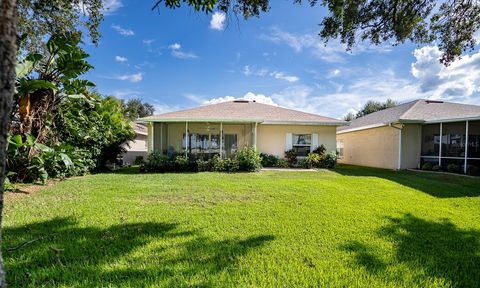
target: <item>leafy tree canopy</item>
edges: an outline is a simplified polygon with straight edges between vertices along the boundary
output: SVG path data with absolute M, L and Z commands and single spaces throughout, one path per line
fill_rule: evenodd
M 145 102 L 142 102 L 142 100 L 137 98 L 138 99 L 130 99 L 127 101 L 122 101 L 123 108 L 125 112 L 125 116 L 130 119 L 133 120 L 139 118 L 153 115 L 155 109 L 153 105 Z
M 103 0 L 17 0 L 18 12 L 18 33 L 19 51 L 39 52 L 45 48 L 45 39 L 54 35 L 75 34 L 82 35 L 82 29 L 86 29 L 92 42 L 96 44 L 100 38 L 99 26 L 103 19 L 102 9 L 103 5 Z
M 476 42 L 474 35 L 480 28 L 480 1 L 472 0 L 450 0 L 446 1 L 426 0 L 361 0 L 355 1 L 333 0 L 325 0 L 321 3 L 328 7 L 329 13 L 321 23 L 320 36 L 326 41 L 332 38 L 339 38 L 350 50 L 358 40 L 368 40 L 377 45 L 386 42 L 395 45 L 402 43 L 408 40 L 417 43 L 436 43 L 443 53 L 441 62 L 447 65 L 460 56 L 463 52 L 474 49 Z M 310 0 L 310 4 L 314 4 L 318 1 Z
M 372 100 L 368 101 L 359 112 L 355 115 L 351 112 L 344 116 L 344 120 L 349 121 L 351 121 L 357 118 L 379 111 L 389 108 L 395 107 L 398 103 L 390 99 L 388 99 L 384 102 L 374 101 Z

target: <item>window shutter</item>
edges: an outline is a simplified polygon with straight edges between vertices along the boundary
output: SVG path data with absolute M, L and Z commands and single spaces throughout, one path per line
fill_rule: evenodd
M 314 133 L 312 135 L 312 145 L 311 149 L 312 151 L 318 147 L 319 145 L 319 143 L 318 134 Z
M 291 149 L 292 149 L 293 145 L 292 144 L 292 137 L 293 139 L 292 133 L 286 133 L 286 141 L 285 148 L 286 148 L 285 150 L 287 151 Z

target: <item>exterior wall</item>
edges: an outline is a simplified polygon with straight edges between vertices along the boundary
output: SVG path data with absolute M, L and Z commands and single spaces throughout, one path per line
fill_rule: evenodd
M 390 169 L 398 169 L 399 137 L 399 130 L 392 127 L 387 126 L 344 133 L 336 135 L 338 140 L 343 140 L 344 146 L 344 155 L 342 159 L 339 159 L 339 163 Z
M 136 135 L 135 139 L 129 142 L 128 143 L 129 146 L 126 145 L 124 146 L 127 150 L 127 152 L 123 154 L 122 159 L 123 157 L 123 162 L 126 164 L 133 164 L 137 156 L 141 156 L 145 159 L 147 155 L 147 135 L 136 134 Z
M 327 148 L 327 152 L 336 151 L 336 126 L 324 126 L 302 125 L 277 125 L 259 124 L 257 128 L 257 147 L 260 152 L 265 153 L 272 154 L 282 158 L 285 156 L 286 146 L 286 133 L 301 134 L 318 134 L 318 145 L 322 144 Z
M 402 156 L 401 169 L 412 169 L 419 168 L 420 164 L 421 148 L 421 143 L 422 125 L 418 124 L 405 124 L 402 133 Z

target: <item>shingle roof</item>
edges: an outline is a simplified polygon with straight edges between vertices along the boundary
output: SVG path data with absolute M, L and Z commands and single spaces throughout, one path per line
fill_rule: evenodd
M 359 118 L 352 121 L 349 126 L 339 127 L 337 131 L 344 132 L 354 130 L 359 130 L 394 123 L 401 123 L 416 122 L 421 123 L 441 121 L 449 121 L 457 119 L 480 118 L 480 106 L 429 100 L 421 99 L 399 105 L 395 107 L 375 112 Z
M 145 124 L 137 123 L 133 122 L 131 125 L 137 135 L 138 134 L 147 135 L 147 126 L 146 128 Z
M 284 123 L 293 124 L 297 123 L 302 124 L 333 125 L 343 125 L 347 124 L 345 121 L 290 109 L 280 107 L 256 102 L 243 100 L 239 101 L 224 102 L 216 104 L 202 106 L 190 109 L 156 115 L 142 118 L 143 121 L 150 122 L 154 122 L 197 121 L 215 122 L 219 121 L 230 122 L 255 122 L 267 124 L 275 124 Z

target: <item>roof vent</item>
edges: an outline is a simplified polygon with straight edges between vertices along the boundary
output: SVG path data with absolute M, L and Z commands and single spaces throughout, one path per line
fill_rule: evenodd
M 428 104 L 436 103 L 440 104 L 445 102 L 444 101 L 434 100 L 426 100 L 427 105 Z
M 249 103 L 249 100 L 242 99 L 238 99 L 233 101 L 235 103 Z

